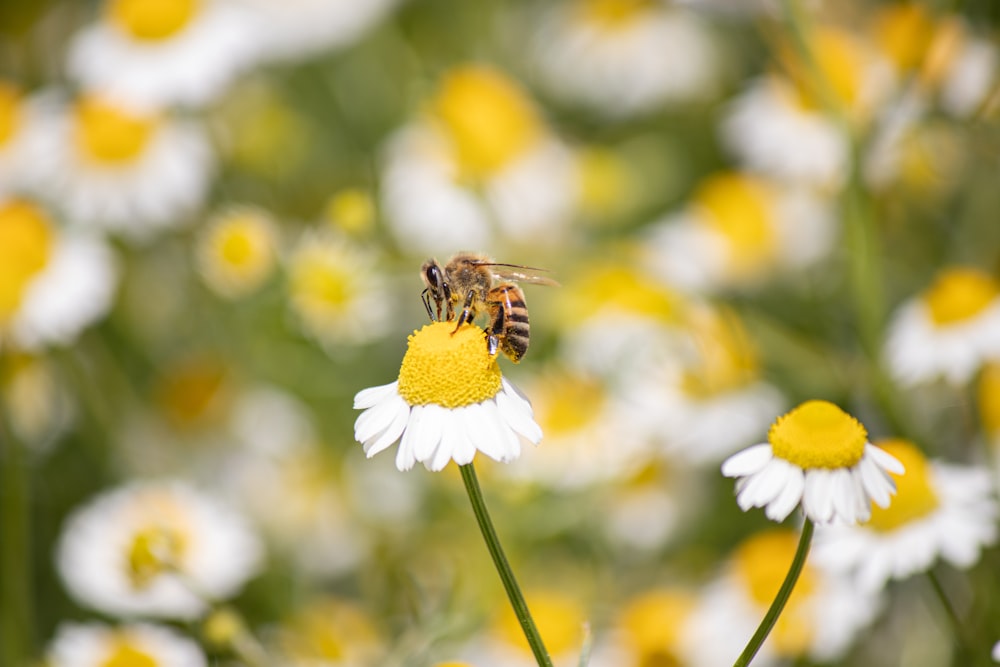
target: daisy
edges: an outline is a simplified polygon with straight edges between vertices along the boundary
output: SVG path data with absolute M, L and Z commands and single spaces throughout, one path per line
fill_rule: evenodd
M 722 474 L 736 478 L 737 503 L 745 512 L 752 507 L 763 507 L 769 519 L 781 522 L 800 504 L 807 519 L 819 524 L 838 522 L 852 524 L 867 520 L 871 515 L 871 503 L 887 508 L 896 485 L 889 473 L 903 474 L 904 470 L 899 461 L 869 442 L 866 430 L 856 419 L 830 402 L 814 400 L 802 404 L 776 420 L 768 432 L 768 442 L 752 446 L 728 458 L 722 465 Z
M 905 301 L 892 316 L 884 348 L 885 360 L 892 375 L 902 384 L 914 385 L 942 377 L 954 385 L 967 383 L 986 360 L 1000 358 L 1000 282 L 987 273 L 969 267 L 951 267 L 939 271 L 930 287 L 920 294 Z
M 365 410 L 355 421 L 355 438 L 364 445 L 364 451 L 369 458 L 400 440 L 395 463 L 400 471 L 408 470 L 419 461 L 430 471 L 441 471 L 452 459 L 460 466 L 471 463 L 477 450 L 496 461 L 509 462 L 520 456 L 522 438 L 537 445 L 543 433 L 533 418 L 532 408 L 526 398 L 502 376 L 495 357 L 489 354 L 483 330 L 473 325 L 464 325 L 456 331 L 454 322 L 430 323 L 410 336 L 398 379 L 393 383 L 363 390 L 354 397 L 354 408 Z
M 254 23 L 246 10 L 233 0 L 103 0 L 100 18 L 77 33 L 68 44 L 67 73 L 86 91 L 92 91 L 134 104 L 156 108 L 173 105 L 202 106 L 217 98 L 247 65 L 256 50 Z
M 62 210 L 70 223 L 116 231 L 137 239 L 146 238 L 157 230 L 180 224 L 205 199 L 214 167 L 214 158 L 205 131 L 193 121 L 179 119 L 95 95 L 84 95 L 70 102 L 53 95 L 39 99 L 39 124 L 45 126 L 33 146 L 34 183 L 36 188 Z
M 957 118 L 967 118 L 980 110 L 994 89 L 1000 64 L 1000 53 L 993 39 L 974 33 L 971 27 L 959 16 L 947 16 L 936 24 L 932 35 L 921 75 L 921 83 L 937 94 L 938 105 L 947 113 Z
M 333 228 L 349 235 L 360 236 L 370 233 L 374 230 L 377 214 L 375 202 L 369 192 L 361 188 L 347 188 L 337 192 L 328 200 L 325 211 L 325 219 Z
M 695 13 L 644 0 L 574 0 L 557 4 L 548 10 L 533 41 L 536 60 L 547 85 L 563 98 L 578 101 L 608 116 L 624 117 L 653 110 L 665 104 L 703 99 L 716 87 L 719 69 L 716 48 L 707 29 Z
M 320 665 L 367 665 L 384 664 L 386 640 L 380 637 L 373 615 L 353 601 L 330 596 L 312 600 L 287 618 L 277 632 L 277 645 L 282 659 L 280 664 L 290 667 L 316 667 Z
M 957 568 L 968 569 L 977 561 L 982 549 L 997 541 L 997 519 L 1000 515 L 989 470 L 981 467 L 956 465 L 926 458 L 912 443 L 902 440 L 879 441 L 879 446 L 904 464 L 906 475 L 895 475 L 897 494 L 891 506 L 885 509 L 873 508 L 870 520 L 858 526 L 823 526 L 817 530 L 814 555 L 816 562 L 836 571 L 853 574 L 862 587 L 874 591 L 881 590 L 890 579 L 899 580 L 930 569 L 936 559 L 941 558 Z
M 694 667 L 727 667 L 732 664 L 754 632 L 782 584 L 797 547 L 799 536 L 793 531 L 774 529 L 754 534 L 737 547 L 724 566 L 722 573 L 705 588 L 687 619 L 682 640 L 684 664 Z M 806 562 L 782 615 L 754 660 L 753 665 L 771 665 L 800 658 L 826 663 L 835 661 L 845 653 L 857 635 L 874 620 L 881 606 L 881 598 L 856 587 L 848 580 L 834 576 Z
M 259 568 L 263 554 L 259 541 L 240 516 L 208 497 L 180 482 L 145 482 L 131 484 L 103 494 L 77 510 L 66 521 L 57 550 L 56 565 L 69 593 L 80 603 L 113 616 L 141 615 L 193 620 L 206 612 L 211 601 L 224 599 L 236 593 Z
M 431 254 L 443 247 L 484 247 L 496 236 L 558 240 L 577 202 L 578 176 L 575 155 L 546 127 L 537 108 L 517 83 L 496 69 L 481 65 L 464 65 L 447 72 L 423 115 L 397 132 L 387 143 L 382 176 L 382 205 L 391 228 L 404 247 Z
M 0 407 L 7 419 L 9 427 L 20 443 L 30 446 L 35 453 L 44 452 L 73 424 L 76 413 L 76 404 L 67 382 L 55 364 L 48 357 L 19 353 L 8 352 L 0 356 Z
M 23 90 L 12 82 L 0 78 L 0 197 L 16 191 L 24 186 L 25 160 L 30 157 L 29 143 L 33 134 L 30 130 L 33 123 L 33 110 L 25 98 Z
M 697 597 L 692 591 L 670 588 L 656 588 L 627 599 L 616 615 L 615 629 L 617 649 L 621 654 L 614 664 L 631 666 L 658 665 L 695 666 L 685 660 L 685 643 L 684 639 L 686 624 L 697 604 Z
M 59 229 L 44 208 L 29 199 L 6 199 L 0 196 L 0 347 L 10 345 L 23 350 L 36 350 L 49 346 L 71 344 L 84 328 L 103 317 L 111 307 L 117 280 L 115 260 L 109 248 L 101 241 L 81 232 Z
M 834 215 L 828 203 L 805 190 L 792 188 L 751 175 L 737 172 L 722 172 L 710 176 L 698 186 L 686 208 L 654 223 L 647 229 L 647 241 L 644 248 L 644 262 L 650 272 L 665 281 L 668 286 L 690 292 L 708 293 L 731 288 L 752 288 L 779 273 L 802 269 L 817 262 L 831 251 L 835 238 Z
M 653 554 L 670 542 L 682 527 L 689 514 L 688 509 L 702 496 L 703 484 L 686 470 L 674 469 L 659 461 L 652 461 L 625 480 L 607 487 L 606 494 L 600 501 L 601 511 L 597 517 L 602 531 L 613 545 L 626 554 Z
M 198 236 L 195 254 L 200 275 L 208 287 L 217 294 L 225 298 L 238 298 L 252 293 L 261 287 L 271 275 L 275 267 L 278 241 L 275 225 L 270 215 L 263 211 L 248 207 L 232 206 L 214 216 Z
M 181 635 L 175 629 L 144 623 L 135 623 L 114 627 L 96 623 L 63 623 L 58 628 L 49 646 L 46 664 L 50 667 L 108 667 L 114 665 L 141 665 L 145 667 L 204 667 L 208 662 L 197 643 Z
M 385 287 L 374 269 L 374 258 L 363 248 L 329 231 L 311 230 L 306 232 L 292 250 L 287 262 L 287 290 L 290 307 L 304 331 L 322 344 L 360 344 L 377 338 L 384 333 L 389 322 L 390 309 Z

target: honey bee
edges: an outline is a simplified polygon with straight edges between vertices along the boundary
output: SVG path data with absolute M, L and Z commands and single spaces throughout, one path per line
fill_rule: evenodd
M 481 312 L 488 314 L 489 322 L 486 332 L 489 354 L 495 355 L 498 349 L 514 362 L 519 362 L 526 352 L 529 344 L 529 318 L 523 292 L 516 281 L 541 285 L 559 285 L 554 280 L 536 273 L 544 270 L 519 265 L 496 262 L 486 255 L 462 251 L 454 256 L 442 267 L 435 259 L 430 259 L 421 266 L 421 277 L 425 285 L 421 296 L 429 317 L 433 320 L 457 320 L 455 332 L 465 323 L 472 323 Z M 456 310 L 461 308 L 456 319 Z

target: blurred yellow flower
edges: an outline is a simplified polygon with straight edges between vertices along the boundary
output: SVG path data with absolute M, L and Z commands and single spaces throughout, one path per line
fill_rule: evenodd
M 327 220 L 336 229 L 342 232 L 353 235 L 363 235 L 373 232 L 376 216 L 375 202 L 368 191 L 360 188 L 349 188 L 337 192 L 328 200 L 325 211 Z
M 45 664 L 50 667 L 205 667 L 207 663 L 205 656 L 197 643 L 182 635 L 174 628 L 139 622 L 134 622 L 115 627 L 97 623 L 74 623 L 61 623 L 48 648 Z
M 226 298 L 238 298 L 252 293 L 261 287 L 275 269 L 278 240 L 274 222 L 270 215 L 262 210 L 240 206 L 231 206 L 213 217 L 199 235 L 195 253 L 201 275 L 211 290 Z

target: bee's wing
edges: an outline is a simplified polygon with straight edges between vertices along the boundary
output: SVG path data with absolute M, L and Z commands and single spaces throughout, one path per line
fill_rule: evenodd
M 551 278 L 540 274 L 548 270 L 528 266 L 500 263 L 483 263 L 482 266 L 489 266 L 494 277 L 501 280 L 512 280 L 520 283 L 541 285 L 546 286 L 559 286 L 558 282 Z

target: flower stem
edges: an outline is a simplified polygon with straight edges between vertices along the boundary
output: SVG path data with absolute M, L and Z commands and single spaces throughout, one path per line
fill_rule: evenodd
M 27 665 L 34 638 L 32 623 L 33 608 L 30 589 L 31 573 L 30 535 L 28 530 L 30 489 L 28 475 L 28 468 L 23 445 L 15 439 L 0 409 L 0 543 L 3 547 L 0 551 L 0 665 Z
M 939 578 L 932 570 L 927 570 L 926 575 L 937 598 L 947 618 L 952 631 L 953 637 L 958 654 L 959 664 L 974 664 L 977 652 L 969 650 L 973 644 L 969 641 L 966 624 L 962 620 L 948 596 Z
M 552 667 L 552 662 L 532 618 L 528 607 L 500 543 L 489 515 L 473 465 L 471 463 L 460 466 L 461 475 L 480 529 L 515 613 L 539 667 Z
M 756 631 L 739 657 L 734 663 L 734 667 L 746 667 L 752 660 L 771 631 L 787 602 L 804 566 L 809 551 L 814 530 L 814 523 L 806 517 L 798 546 L 789 570 L 775 598 Z

